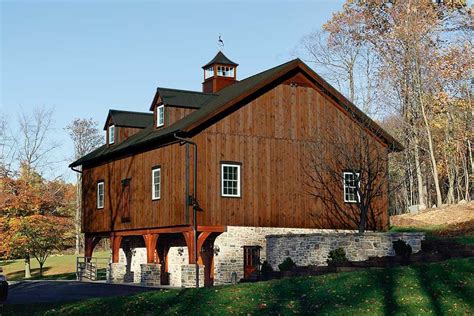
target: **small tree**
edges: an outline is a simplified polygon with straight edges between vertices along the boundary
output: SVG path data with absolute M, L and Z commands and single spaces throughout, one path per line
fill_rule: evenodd
M 38 261 L 40 268 L 39 274 L 42 276 L 44 263 L 54 250 L 62 250 L 67 244 L 70 237 L 68 233 L 70 230 L 70 221 L 66 218 L 53 216 L 35 215 L 19 218 L 15 218 L 10 227 L 11 230 L 9 243 L 9 249 L 17 256 L 21 256 L 25 257 L 32 256 Z
M 380 226 L 379 219 L 384 215 L 382 210 L 387 207 L 388 197 L 388 148 L 376 140 L 377 131 L 369 131 L 368 126 L 369 118 L 366 119 L 367 124 L 357 124 L 355 117 L 353 123 L 349 123 L 340 117 L 327 124 L 327 130 L 320 131 L 316 140 L 308 143 L 308 156 L 306 169 L 308 193 L 316 198 L 322 205 L 325 211 L 324 215 L 314 215 L 313 220 L 322 227 L 343 228 L 356 228 L 361 234 L 367 229 L 375 229 Z

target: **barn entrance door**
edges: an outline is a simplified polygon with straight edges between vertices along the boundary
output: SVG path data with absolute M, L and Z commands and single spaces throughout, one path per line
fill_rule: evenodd
M 244 246 L 244 278 L 249 278 L 252 274 L 256 274 L 258 273 L 258 269 L 260 262 L 260 246 Z

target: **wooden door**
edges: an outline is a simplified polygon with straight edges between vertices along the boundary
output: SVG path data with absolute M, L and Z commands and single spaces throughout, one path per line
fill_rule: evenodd
M 253 274 L 258 272 L 258 267 L 260 263 L 260 247 L 258 246 L 244 246 L 244 278 L 248 278 Z

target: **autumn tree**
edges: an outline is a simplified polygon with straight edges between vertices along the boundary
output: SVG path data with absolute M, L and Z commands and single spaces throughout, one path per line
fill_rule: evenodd
M 345 72 L 355 69 L 354 79 L 362 72 L 364 61 L 359 56 L 359 48 L 369 51 L 373 58 L 372 71 L 377 103 L 382 103 L 385 112 L 378 118 L 390 123 L 386 127 L 403 141 L 406 149 L 402 154 L 392 155 L 390 166 L 396 170 L 392 174 L 400 178 L 402 198 L 396 197 L 396 203 L 401 203 L 397 208 L 405 208 L 411 204 L 431 205 L 433 196 L 436 206 L 470 198 L 470 179 L 473 171 L 472 160 L 472 123 L 473 116 L 471 96 L 472 32 L 469 9 L 464 1 L 448 1 L 438 2 L 426 0 L 391 1 L 383 0 L 348 0 L 340 12 L 336 13 L 323 27 L 324 36 L 317 52 L 322 52 L 315 63 L 324 64 L 320 56 L 341 60 L 337 54 L 326 54 L 334 49 L 334 43 L 327 39 L 345 39 L 341 42 L 348 52 L 357 52 L 357 54 L 345 54 L 351 63 L 341 63 Z M 354 95 L 368 93 L 370 89 L 359 84 L 360 91 Z M 335 67 L 332 71 L 342 80 L 350 77 L 337 74 Z
M 71 237 L 70 232 L 70 222 L 67 218 L 54 216 L 34 215 L 25 217 L 11 219 L 8 224 L 8 233 L 4 235 L 5 239 L 2 242 L 2 246 L 5 247 L 8 257 L 18 257 L 33 256 L 38 262 L 40 267 L 39 274 L 42 277 L 44 264 L 49 256 L 55 251 L 59 251 L 64 249 L 68 245 L 68 241 Z
M 74 145 L 74 159 L 78 159 L 95 149 L 103 143 L 103 136 L 100 132 L 97 122 L 91 118 L 85 119 L 75 118 L 66 128 L 66 129 Z M 79 171 L 76 175 L 76 201 L 75 224 L 76 244 L 75 242 L 76 254 L 78 254 L 81 248 L 82 241 L 81 230 L 81 220 L 82 208 L 81 204 L 82 180 L 82 175 Z

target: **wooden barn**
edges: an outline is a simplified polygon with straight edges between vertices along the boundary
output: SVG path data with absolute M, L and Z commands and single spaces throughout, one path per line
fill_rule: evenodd
M 92 257 L 94 247 L 101 238 L 109 238 L 112 251 L 109 280 L 120 282 L 134 282 L 153 285 L 194 286 L 221 284 L 252 277 L 265 257 L 265 235 L 317 231 L 324 229 L 357 229 L 355 222 L 346 221 L 329 209 L 328 199 L 337 204 L 337 210 L 353 209 L 358 200 L 356 175 L 360 173 L 337 163 L 336 154 L 323 145 L 317 146 L 324 139 L 336 144 L 343 138 L 348 151 L 361 146 L 360 138 L 368 138 L 380 157 L 386 162 L 389 153 L 403 149 L 398 142 L 298 58 L 241 80 L 237 79 L 237 64 L 220 52 L 203 67 L 202 92 L 158 87 L 147 112 L 133 112 L 110 110 L 105 122 L 106 144 L 72 163 L 70 167 L 82 173 L 82 230 L 85 234 L 85 257 Z M 388 188 L 385 163 L 379 180 L 382 193 L 370 202 L 367 229 L 386 230 L 388 226 Z M 341 187 L 337 194 L 326 194 L 326 187 L 312 185 L 315 157 L 324 165 L 330 165 L 339 170 Z

